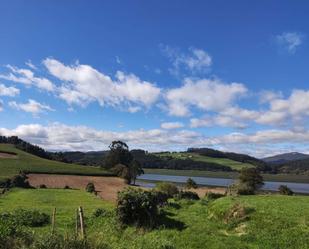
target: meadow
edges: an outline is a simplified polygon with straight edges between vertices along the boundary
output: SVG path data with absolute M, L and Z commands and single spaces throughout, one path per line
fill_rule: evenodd
M 113 213 L 114 205 L 86 192 L 78 190 L 48 189 L 15 189 L 3 195 L 0 199 L 0 212 L 15 209 L 22 207 L 26 209 L 38 209 L 47 213 L 51 213 L 53 208 L 57 207 L 56 230 L 62 233 L 73 233 L 75 224 L 74 220 L 76 208 L 81 204 L 84 208 L 86 219 L 86 227 L 87 237 L 94 242 L 99 248 L 148 249 L 167 248 L 171 249 L 175 248 L 179 249 L 186 248 L 198 249 L 203 248 L 261 248 L 265 249 L 286 248 L 304 249 L 309 247 L 309 239 L 308 235 L 309 227 L 309 198 L 298 196 L 266 195 L 231 197 L 224 197 L 211 201 L 204 199 L 197 201 L 188 201 L 184 200 L 178 201 L 170 200 L 170 205 L 162 209 L 166 215 L 157 228 L 152 230 L 143 230 L 132 227 L 120 227 Z M 241 205 L 248 211 L 245 215 L 228 220 L 227 215 L 235 205 Z M 95 218 L 92 214 L 96 208 L 103 208 L 109 211 L 111 215 Z M 40 228 L 35 228 L 34 232 L 39 236 L 50 232 L 50 225 Z
M 4 152 L 15 153 L 17 158 L 1 158 L 0 163 L 0 181 L 5 180 L 3 179 L 11 178 L 15 175 L 19 174 L 20 171 L 25 171 L 31 173 L 45 173 L 54 174 L 89 175 L 93 175 L 106 176 L 112 174 L 97 167 L 85 166 L 70 164 L 54 161 L 49 160 L 38 157 L 17 149 L 13 145 L 7 144 L 0 144 L 0 151 Z
M 196 153 L 182 152 L 176 152 L 168 153 L 170 152 L 166 152 L 162 153 L 153 153 L 157 156 L 162 157 L 171 157 L 175 159 L 179 159 L 183 160 L 188 159 L 195 161 L 206 162 L 211 163 L 215 163 L 232 168 L 234 170 L 240 170 L 243 168 L 250 168 L 255 166 L 253 165 L 248 163 L 244 163 L 225 158 L 217 158 L 200 155 Z

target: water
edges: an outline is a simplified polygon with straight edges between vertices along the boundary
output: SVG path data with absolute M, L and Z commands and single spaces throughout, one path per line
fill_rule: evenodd
M 159 181 L 165 181 L 177 183 L 185 183 L 189 177 L 187 176 L 162 175 L 158 174 L 144 174 L 139 176 L 137 182 L 139 185 L 150 188 L 155 186 L 154 183 L 142 181 L 142 180 Z M 305 193 L 309 194 L 309 184 L 304 183 L 282 182 L 277 182 L 265 181 L 262 189 L 264 190 L 277 191 L 280 185 L 286 185 L 293 191 L 297 193 Z M 197 184 L 201 185 L 214 186 L 219 186 L 226 187 L 232 184 L 236 179 L 219 178 L 205 177 L 191 177 Z

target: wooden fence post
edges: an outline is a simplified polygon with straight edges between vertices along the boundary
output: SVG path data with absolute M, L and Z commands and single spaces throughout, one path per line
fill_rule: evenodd
M 83 210 L 81 206 L 80 205 L 79 210 L 80 226 L 81 232 L 81 236 L 83 240 L 85 237 L 85 230 L 84 221 Z
M 52 215 L 52 229 L 51 233 L 54 234 L 55 229 L 55 225 L 56 213 L 56 208 L 54 208 Z

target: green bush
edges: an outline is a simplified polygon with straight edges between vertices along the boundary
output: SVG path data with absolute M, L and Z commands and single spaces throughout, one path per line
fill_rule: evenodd
M 18 224 L 19 226 L 38 227 L 43 226 L 49 223 L 50 222 L 50 218 L 47 214 L 40 212 L 36 210 L 30 210 L 18 209 L 10 213 L 4 213 L 0 214 L 0 219 L 2 222 L 6 222 L 14 224 Z
M 29 188 L 31 188 L 31 187 L 27 179 L 27 176 L 25 174 L 21 173 L 21 174 L 14 176 L 10 182 L 10 187 Z
M 151 191 L 146 191 L 139 189 L 128 188 L 118 193 L 117 207 L 116 211 L 119 221 L 124 225 L 134 225 L 138 227 L 150 228 L 154 227 L 158 219 L 159 215 L 158 204 L 156 195 Z
M 88 240 L 83 240 L 75 237 L 69 236 L 54 235 L 50 235 L 48 236 L 43 236 L 39 238 L 36 239 L 36 240 L 31 247 L 33 249 L 90 249 L 94 248 L 90 243 Z
M 156 197 L 157 202 L 160 207 L 161 207 L 167 204 L 168 202 L 169 197 L 168 194 L 165 193 L 160 191 L 154 190 L 152 191 L 153 193 Z
M 160 192 L 167 194 L 168 197 L 171 198 L 175 195 L 179 193 L 179 191 L 176 185 L 172 183 L 166 182 L 161 182 L 157 184 L 155 189 Z
M 293 195 L 294 193 L 291 189 L 286 186 L 288 185 L 280 185 L 278 189 L 280 194 L 285 195 Z
M 189 191 L 181 191 L 176 195 L 174 196 L 178 199 L 196 200 L 199 200 L 200 199 L 197 193 Z
M 39 188 L 44 189 L 48 188 L 47 187 L 45 184 L 41 184 L 40 183 Z
M 94 184 L 90 182 L 91 183 L 88 183 L 86 187 L 86 191 L 90 193 L 94 193 L 96 190 L 95 189 L 95 185 Z

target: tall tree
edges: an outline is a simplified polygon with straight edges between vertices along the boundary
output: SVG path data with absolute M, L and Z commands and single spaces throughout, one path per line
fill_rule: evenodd
M 133 157 L 129 150 L 129 148 L 127 144 L 121 141 L 114 141 L 109 145 L 110 151 L 106 157 L 105 162 L 105 164 L 104 162 L 106 168 L 111 168 L 117 165 L 117 164 L 121 164 L 126 166 L 128 167 L 132 161 L 133 159 Z
M 248 193 L 253 193 L 264 185 L 263 178 L 257 168 L 245 168 L 241 170 L 239 177 L 240 184 L 248 188 Z
M 130 165 L 130 171 L 131 181 L 132 179 L 134 186 L 136 181 L 137 176 L 141 176 L 139 175 L 144 174 L 144 169 L 143 171 L 142 166 L 140 162 L 136 160 L 133 160 Z

